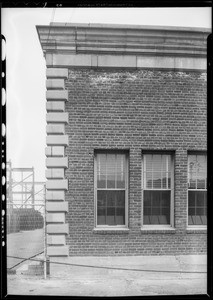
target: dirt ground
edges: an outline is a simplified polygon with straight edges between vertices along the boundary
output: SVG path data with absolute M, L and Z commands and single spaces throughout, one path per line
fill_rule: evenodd
M 8 295 L 43 295 L 66 296 L 134 296 L 157 295 L 188 295 L 207 294 L 206 260 L 206 256 L 183 256 L 181 257 L 108 257 L 103 258 L 97 257 L 75 257 L 64 260 L 59 260 L 65 264 L 51 264 L 51 273 L 49 278 L 45 279 L 41 276 L 13 275 L 8 275 Z M 68 264 L 80 264 L 85 266 L 72 266 Z M 98 268 L 91 267 L 92 265 L 102 267 Z M 102 268 L 103 265 L 108 268 Z

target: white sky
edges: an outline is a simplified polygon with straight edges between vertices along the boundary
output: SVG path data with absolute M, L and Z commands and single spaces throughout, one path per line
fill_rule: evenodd
M 45 181 L 46 111 L 46 98 L 45 100 L 46 84 L 45 71 L 46 67 L 45 62 L 39 41 L 35 25 L 47 25 L 51 22 L 95 23 L 149 25 L 192 27 L 198 27 L 211 28 L 211 8 L 193 8 L 188 8 L 57 8 L 53 17 L 53 8 L 2 8 L 2 34 L 6 37 L 7 91 L 7 160 L 11 159 L 13 167 L 35 167 L 35 181 Z

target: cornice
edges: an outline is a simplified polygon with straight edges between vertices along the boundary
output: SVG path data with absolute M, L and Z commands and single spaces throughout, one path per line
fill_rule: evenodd
M 206 57 L 207 43 L 207 37 L 211 30 L 203 28 L 164 27 L 148 26 L 122 25 L 92 24 L 52 23 L 48 26 L 37 26 L 37 30 L 42 48 L 45 53 L 56 53 L 61 54 L 65 53 L 80 54 L 109 55 L 135 55 L 181 57 L 197 57 L 199 58 Z

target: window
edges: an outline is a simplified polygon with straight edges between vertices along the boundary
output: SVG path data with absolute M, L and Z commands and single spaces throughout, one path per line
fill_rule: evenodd
M 188 225 L 207 225 L 207 155 L 189 155 L 188 158 Z
M 165 154 L 143 154 L 143 172 L 142 176 L 143 196 L 143 225 L 156 225 L 171 226 L 173 222 L 172 218 L 173 196 L 173 160 L 171 155 Z
M 118 152 L 101 152 L 96 154 L 95 159 L 95 187 L 96 209 L 96 225 L 100 227 L 108 226 L 125 227 L 127 226 L 127 206 L 128 184 L 128 173 L 127 154 Z

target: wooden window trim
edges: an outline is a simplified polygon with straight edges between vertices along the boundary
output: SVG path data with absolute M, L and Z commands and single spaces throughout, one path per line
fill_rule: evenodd
M 189 207 L 189 191 L 193 191 L 198 192 L 200 191 L 207 192 L 207 189 L 196 189 L 198 188 L 189 189 L 189 187 L 187 187 L 187 229 L 189 232 L 195 230 L 199 233 L 199 231 L 205 230 L 207 229 L 207 225 L 190 225 L 189 222 L 189 215 L 188 211 Z M 189 178 L 189 156 L 192 155 L 201 155 L 206 156 L 206 160 L 207 158 L 207 153 L 204 151 L 189 151 L 187 157 L 187 184 L 188 186 Z M 208 200 L 208 193 L 207 195 L 207 202 Z M 208 203 L 207 206 L 208 208 Z M 206 171 L 207 173 L 207 170 Z
M 175 157 L 173 152 L 169 151 L 144 151 L 143 153 L 142 151 L 141 168 L 141 204 L 142 202 L 141 208 L 142 206 L 141 213 L 141 230 L 169 230 L 174 229 L 174 163 Z M 144 213 L 143 215 L 144 209 L 144 191 L 147 190 L 154 191 L 158 191 L 159 189 L 145 189 L 144 186 L 144 168 L 145 162 L 144 158 L 146 154 L 150 154 L 155 155 L 153 154 L 169 155 L 171 158 L 171 188 L 169 189 L 160 189 L 161 192 L 162 191 L 166 191 L 170 190 L 171 192 L 170 207 L 170 224 L 145 224 L 143 223 L 144 217 Z
M 95 206 L 94 213 L 94 229 L 97 230 L 109 231 L 124 230 L 128 229 L 128 205 L 129 185 L 129 151 L 123 150 L 112 150 L 108 149 L 106 150 L 100 150 L 95 151 L 94 156 L 94 208 Z M 97 187 L 97 154 L 104 154 L 102 153 L 109 154 L 121 154 L 125 155 L 125 165 L 126 169 L 125 176 L 125 183 L 126 181 L 125 189 L 118 189 L 108 188 L 110 189 L 104 188 L 100 190 L 125 190 L 125 224 L 123 225 L 98 225 L 97 222 L 97 191 L 99 190 Z

